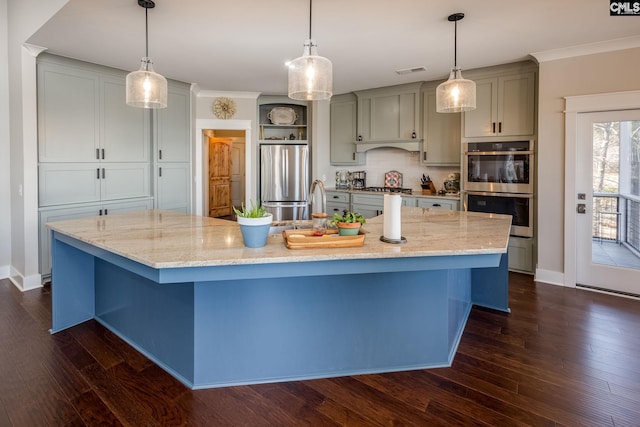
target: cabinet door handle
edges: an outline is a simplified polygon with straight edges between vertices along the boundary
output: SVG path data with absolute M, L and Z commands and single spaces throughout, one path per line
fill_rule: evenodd
M 334 194 L 333 199 L 339 199 L 339 196 L 335 195 Z
M 159 160 L 162 160 L 162 151 L 160 148 L 159 153 Z
M 104 211 L 104 215 L 108 215 L 108 211 L 105 207 Z
M 162 177 L 162 169 L 163 168 L 159 167 L 159 177 Z
M 102 216 L 103 215 L 103 211 L 101 208 L 99 211 L 99 216 Z
M 502 131 L 502 122 L 499 122 L 498 131 L 500 134 Z
M 427 153 L 425 150 L 423 153 L 423 161 L 426 161 L 427 159 Z
M 100 149 L 98 148 L 96 148 L 96 159 L 98 159 L 99 161 L 100 157 Z
M 102 179 L 105 179 L 105 168 L 102 168 Z
M 356 155 L 355 151 L 353 154 L 352 152 L 352 160 L 354 160 L 355 162 Z
M 104 161 L 105 157 L 105 149 L 103 149 L 105 148 L 101 149 L 101 156 Z
M 441 207 L 442 205 L 438 203 L 435 203 L 431 206 L 436 207 Z
M 492 133 L 495 133 L 496 131 L 496 123 L 494 122 L 492 122 Z

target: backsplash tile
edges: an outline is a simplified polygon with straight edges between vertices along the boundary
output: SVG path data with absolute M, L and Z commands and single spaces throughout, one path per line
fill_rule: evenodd
M 403 174 L 403 188 L 411 188 L 417 191 L 421 190 L 420 183 L 422 174 L 429 175 L 433 182 L 437 190 L 443 189 L 443 183 L 447 178 L 448 174 L 454 172 L 460 172 L 460 168 L 446 167 L 426 167 L 420 163 L 420 154 L 417 152 L 409 152 L 404 150 L 392 148 L 378 148 L 366 152 L 366 165 L 347 167 L 337 167 L 331 168 L 334 172 L 338 170 L 345 169 L 351 171 L 357 171 L 364 170 L 366 173 L 366 186 L 384 186 L 384 174 L 391 170 L 396 170 Z M 335 183 L 334 176 L 327 178 L 327 187 L 333 187 Z

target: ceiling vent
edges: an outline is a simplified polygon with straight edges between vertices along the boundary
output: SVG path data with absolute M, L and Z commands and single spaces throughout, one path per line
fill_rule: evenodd
M 411 73 L 422 72 L 426 71 L 426 67 L 424 66 L 420 66 L 418 67 L 408 68 L 404 69 L 396 70 L 396 73 L 400 75 L 411 74 Z

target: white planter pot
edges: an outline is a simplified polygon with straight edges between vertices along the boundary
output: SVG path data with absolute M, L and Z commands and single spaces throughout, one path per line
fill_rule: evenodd
M 246 247 L 256 248 L 265 246 L 269 231 L 270 226 L 272 222 L 272 214 L 267 215 L 269 216 L 257 218 L 253 218 L 237 217 L 237 221 L 240 226 L 241 232 L 243 237 L 243 241 Z

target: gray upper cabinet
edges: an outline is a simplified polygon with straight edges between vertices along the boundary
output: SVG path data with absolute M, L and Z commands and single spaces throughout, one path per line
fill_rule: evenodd
M 357 137 L 358 141 L 367 142 L 398 142 L 417 141 L 421 139 L 421 127 L 420 90 L 422 82 L 413 83 L 355 92 L 358 100 L 357 111 L 358 116 L 357 123 L 358 132 Z
M 41 62 L 38 66 L 38 132 L 39 146 L 38 154 L 40 162 L 79 162 L 96 161 L 96 152 L 100 147 L 99 140 L 100 80 L 98 75 L 78 68 L 61 66 L 56 64 Z
M 38 117 L 38 190 L 40 221 L 41 274 L 49 275 L 49 247 L 47 231 L 44 225 L 47 220 L 114 213 L 156 207 L 190 212 L 191 182 L 191 166 L 190 85 L 170 80 L 168 108 L 154 111 L 126 106 L 125 98 L 125 77 L 127 72 L 44 53 L 39 56 L 37 65 Z
M 100 160 L 111 162 L 148 162 L 150 147 L 150 114 L 149 110 L 133 107 L 126 105 L 126 87 L 123 79 L 103 76 L 101 80 L 102 120 L 100 120 L 101 129 Z
M 535 134 L 535 72 L 506 74 L 501 76 L 487 78 L 473 79 L 476 83 L 477 109 L 464 113 L 463 119 L 464 138 L 503 136 L 526 136 Z
M 330 163 L 333 165 L 360 165 L 364 163 L 364 155 L 356 152 L 357 122 L 357 100 L 355 94 L 350 94 L 332 96 L 330 107 Z
M 461 143 L 461 113 L 438 113 L 436 110 L 436 84 L 429 84 L 424 87 L 423 98 L 423 128 L 424 138 L 421 155 L 421 164 L 428 166 L 452 166 L 459 167 L 460 163 Z
M 171 81 L 168 88 L 168 107 L 155 111 L 155 163 L 156 208 L 173 210 L 187 213 L 191 213 L 191 157 L 190 142 L 191 138 L 190 127 L 190 85 L 183 83 Z
M 156 129 L 157 149 L 157 159 L 160 161 L 185 162 L 190 162 L 190 99 L 189 86 L 185 84 L 179 84 L 175 82 L 170 82 L 168 90 L 168 104 L 167 108 L 157 110 L 157 125 Z

